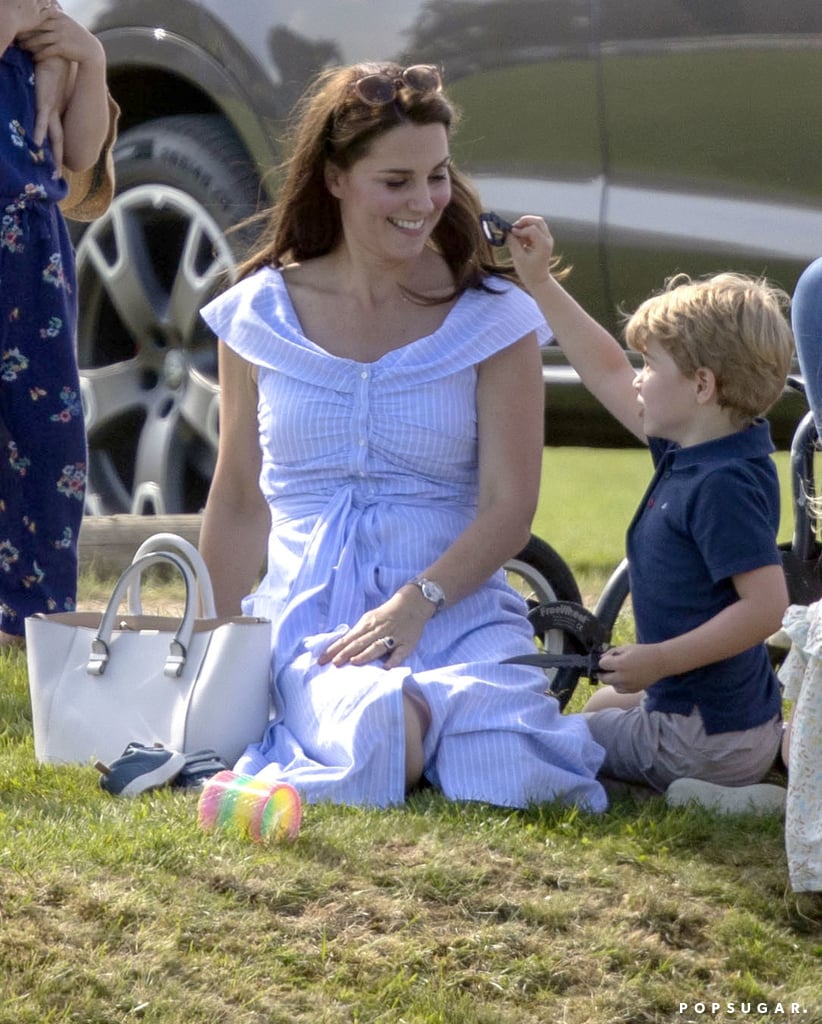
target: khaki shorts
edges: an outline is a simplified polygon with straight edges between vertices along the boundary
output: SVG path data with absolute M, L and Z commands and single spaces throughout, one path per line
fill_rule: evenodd
M 740 786 L 758 782 L 771 768 L 780 746 L 782 734 L 781 714 L 762 725 L 746 730 L 707 735 L 697 707 L 688 715 L 645 711 L 644 702 L 631 710 L 608 708 L 584 714 L 594 738 L 607 752 L 599 774 L 624 781 L 644 784 L 663 792 L 674 779 L 685 777 L 697 778 L 723 785 Z

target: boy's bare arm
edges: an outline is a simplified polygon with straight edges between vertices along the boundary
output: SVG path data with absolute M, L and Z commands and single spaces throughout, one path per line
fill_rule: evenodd
M 541 217 L 526 215 L 516 221 L 507 240 L 518 275 L 544 314 L 561 348 L 589 391 L 629 430 L 642 441 L 646 440 L 633 383 L 636 374 L 620 344 L 584 310 L 551 274 L 550 265 L 554 242 L 547 225 Z
M 688 672 L 734 656 L 761 643 L 779 629 L 789 600 L 784 573 L 781 565 L 770 565 L 732 577 L 739 599 L 699 627 L 661 643 L 626 645 L 614 648 L 601 657 L 602 681 L 614 686 L 618 692 L 638 692 L 646 689 L 659 679 Z

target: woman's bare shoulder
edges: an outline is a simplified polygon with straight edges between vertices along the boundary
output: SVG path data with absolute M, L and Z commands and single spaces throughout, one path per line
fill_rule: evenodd
M 326 257 L 318 257 L 304 262 L 287 264 L 281 268 L 282 277 L 289 290 L 324 291 L 333 290 L 335 285 L 335 277 L 330 260 Z

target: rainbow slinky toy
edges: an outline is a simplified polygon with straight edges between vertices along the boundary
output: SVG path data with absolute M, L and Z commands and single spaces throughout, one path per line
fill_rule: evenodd
M 252 776 L 242 775 L 224 769 L 205 782 L 198 804 L 198 822 L 203 829 L 210 831 L 220 828 L 228 828 L 246 835 L 256 842 L 265 842 L 296 839 L 301 823 L 301 802 L 297 791 L 288 783 L 267 783 Z

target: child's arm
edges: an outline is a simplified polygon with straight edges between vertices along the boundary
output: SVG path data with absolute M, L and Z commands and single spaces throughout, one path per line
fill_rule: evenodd
M 61 58 L 51 58 L 37 63 L 35 74 L 35 91 L 37 115 L 34 131 L 33 140 L 37 147 L 41 147 L 48 135 L 51 145 L 51 149 L 57 168 L 55 174 L 58 178 L 63 162 L 64 136 L 61 113 L 72 69 L 69 62 Z
M 660 643 L 626 645 L 614 648 L 601 657 L 602 681 L 611 685 L 619 692 L 631 693 L 644 690 L 661 678 L 677 675 L 729 658 L 763 642 L 779 629 L 789 601 L 784 572 L 781 565 L 769 565 L 731 577 L 739 599 L 712 618 L 695 629 Z
M 96 161 L 107 132 L 109 115 L 107 96 L 105 53 L 99 41 L 82 26 L 55 6 L 34 32 L 23 37 L 22 43 L 32 54 L 36 63 L 36 75 L 50 68 L 56 59 L 69 62 L 71 66 L 59 110 L 63 139 L 62 163 L 71 171 L 80 171 L 92 166 Z M 40 107 L 40 95 L 38 91 L 38 116 L 37 133 L 42 141 L 49 123 L 53 123 L 54 111 Z
M 553 239 L 544 220 L 534 216 L 523 216 L 516 221 L 507 241 L 518 275 L 542 310 L 560 346 L 587 388 L 623 425 L 641 440 L 645 440 L 634 383 L 635 373 L 623 349 L 611 335 L 583 310 L 550 273 L 549 262 L 553 253 Z

